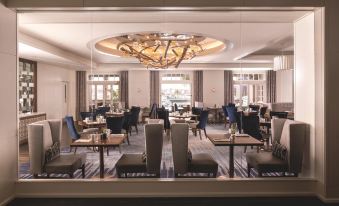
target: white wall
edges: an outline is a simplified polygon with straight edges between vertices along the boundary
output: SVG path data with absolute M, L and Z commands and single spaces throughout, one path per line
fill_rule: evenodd
M 295 74 L 294 72 L 295 78 L 295 120 L 296 120 L 308 123 L 310 126 L 310 138 L 307 142 L 306 150 L 305 154 L 303 171 L 303 175 L 308 176 L 314 176 L 315 144 L 315 77 L 314 38 L 314 14 L 310 14 L 302 19 L 295 23 Z
M 276 74 L 276 102 L 293 102 L 293 70 L 284 70 L 280 71 L 277 71 Z
M 46 112 L 47 118 L 51 119 L 58 118 L 62 118 L 68 114 L 75 115 L 75 71 L 69 69 L 65 69 L 58 66 L 51 65 L 44 63 L 38 62 L 37 69 L 37 84 L 38 88 L 37 95 L 38 99 L 37 102 L 38 112 Z M 66 88 L 66 101 L 65 98 L 65 85 L 67 85 Z
M 221 107 L 221 105 L 224 105 L 224 71 L 214 71 L 204 70 L 203 73 L 203 98 L 204 106 L 207 107 L 214 107 L 215 103 L 218 107 Z
M 135 71 L 129 71 L 129 106 L 134 106 L 149 107 L 150 105 L 150 72 L 147 70 L 139 71 L 133 70 Z
M 14 183 L 17 176 L 17 167 L 18 163 L 17 159 L 18 155 L 17 126 L 17 83 L 16 66 L 17 62 L 16 45 L 16 13 L 4 7 L 0 4 L 0 58 L 1 65 L 0 68 L 1 72 L 0 91 L 2 101 L 0 101 L 0 112 L 2 116 L 0 119 L 0 174 L 0 205 L 5 204 L 13 196 L 15 187 Z

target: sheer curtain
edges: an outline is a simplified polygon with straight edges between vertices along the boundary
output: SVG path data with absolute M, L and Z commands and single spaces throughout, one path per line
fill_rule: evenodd
M 193 98 L 193 106 L 196 101 L 199 102 L 203 102 L 203 71 L 194 71 L 193 80 L 194 93 Z
M 86 71 L 76 71 L 76 119 L 79 120 L 81 119 L 80 114 L 80 112 L 86 111 Z
M 227 105 L 229 103 L 233 103 L 234 99 L 233 90 L 233 72 L 229 70 L 225 70 L 224 73 L 224 104 Z
M 159 105 L 160 102 L 159 101 L 160 92 L 159 87 L 160 87 L 159 76 L 159 71 L 150 71 L 150 105 L 151 107 L 154 103 L 158 105 Z
M 121 71 L 120 74 L 120 102 L 124 102 L 125 104 L 125 108 L 129 108 L 128 87 L 128 71 Z
M 275 103 L 276 101 L 276 71 L 270 70 L 268 71 L 267 72 L 267 76 L 266 74 L 267 82 L 266 80 L 267 86 L 267 102 L 270 103 Z

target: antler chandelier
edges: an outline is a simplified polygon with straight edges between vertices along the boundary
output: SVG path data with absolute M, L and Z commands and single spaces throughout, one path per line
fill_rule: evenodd
M 183 60 L 190 60 L 197 56 L 201 56 L 217 52 L 225 49 L 226 45 L 221 41 L 199 35 L 167 33 L 142 33 L 138 34 L 128 34 L 120 36 L 108 38 L 100 41 L 95 44 L 96 49 L 104 53 L 117 56 L 138 58 L 139 62 L 148 68 L 165 69 L 169 67 L 173 67 L 177 68 Z

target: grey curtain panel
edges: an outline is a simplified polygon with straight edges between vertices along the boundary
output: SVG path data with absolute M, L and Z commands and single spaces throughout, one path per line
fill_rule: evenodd
M 80 112 L 86 111 L 86 71 L 76 71 L 76 119 L 79 120 L 81 119 L 80 114 Z
M 129 108 L 128 85 L 128 71 L 121 71 L 120 74 L 120 101 L 125 103 L 125 108 Z
M 203 71 L 194 71 L 193 80 L 194 93 L 193 98 L 193 104 L 194 106 L 194 102 L 203 102 Z
M 270 103 L 275 103 L 276 101 L 276 71 L 270 70 L 268 71 L 267 72 L 267 82 L 266 80 L 267 86 L 267 102 Z
M 224 71 L 224 104 L 227 105 L 229 103 L 233 103 L 234 99 L 233 92 L 233 72 L 228 70 L 229 71 Z
M 150 71 L 150 106 L 152 106 L 155 102 L 158 106 L 159 104 L 159 93 L 160 95 L 159 86 L 160 82 L 159 81 L 159 71 Z

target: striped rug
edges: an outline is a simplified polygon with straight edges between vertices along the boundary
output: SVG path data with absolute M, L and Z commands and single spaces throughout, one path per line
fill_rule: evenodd
M 190 131 L 189 140 L 189 147 L 193 153 L 209 153 L 219 164 L 218 172 L 217 176 L 221 178 L 224 177 L 228 177 L 229 163 L 229 147 L 215 147 L 203 134 L 203 139 L 200 140 L 199 136 L 194 136 Z M 164 136 L 164 140 L 161 170 L 161 178 L 174 178 L 173 162 L 171 146 L 169 137 Z M 143 153 L 145 146 L 145 140 L 143 130 L 143 126 L 139 124 L 139 134 L 137 134 L 133 131 L 130 137 L 130 146 L 125 143 L 121 145 L 121 153 Z M 86 148 L 78 148 L 77 153 L 87 153 L 86 170 L 86 178 L 99 178 L 99 153 Z M 244 153 L 244 147 L 235 147 L 234 152 L 235 164 L 235 177 L 247 177 L 247 172 L 246 153 Z M 116 162 L 121 156 L 118 149 L 111 148 L 108 157 L 105 152 L 104 158 L 105 168 L 105 178 L 117 178 L 115 166 Z M 20 178 L 26 179 L 33 178 L 29 171 L 29 163 L 20 163 Z M 207 133 L 218 133 L 226 131 L 223 124 L 218 124 L 216 125 L 208 125 L 207 129 Z M 52 174 L 51 178 L 68 178 L 68 175 L 56 174 Z M 74 178 L 81 178 L 81 170 L 77 170 L 74 175 Z M 257 171 L 252 170 L 251 175 L 253 176 L 257 176 Z M 64 148 L 62 153 L 68 153 L 69 149 L 68 148 Z M 249 152 L 252 150 L 249 146 L 246 151 Z M 270 176 L 276 176 L 276 174 L 267 174 Z M 133 174 L 133 176 L 140 176 L 140 174 Z M 252 149 L 256 151 L 256 148 Z M 192 174 L 188 174 L 190 177 Z

